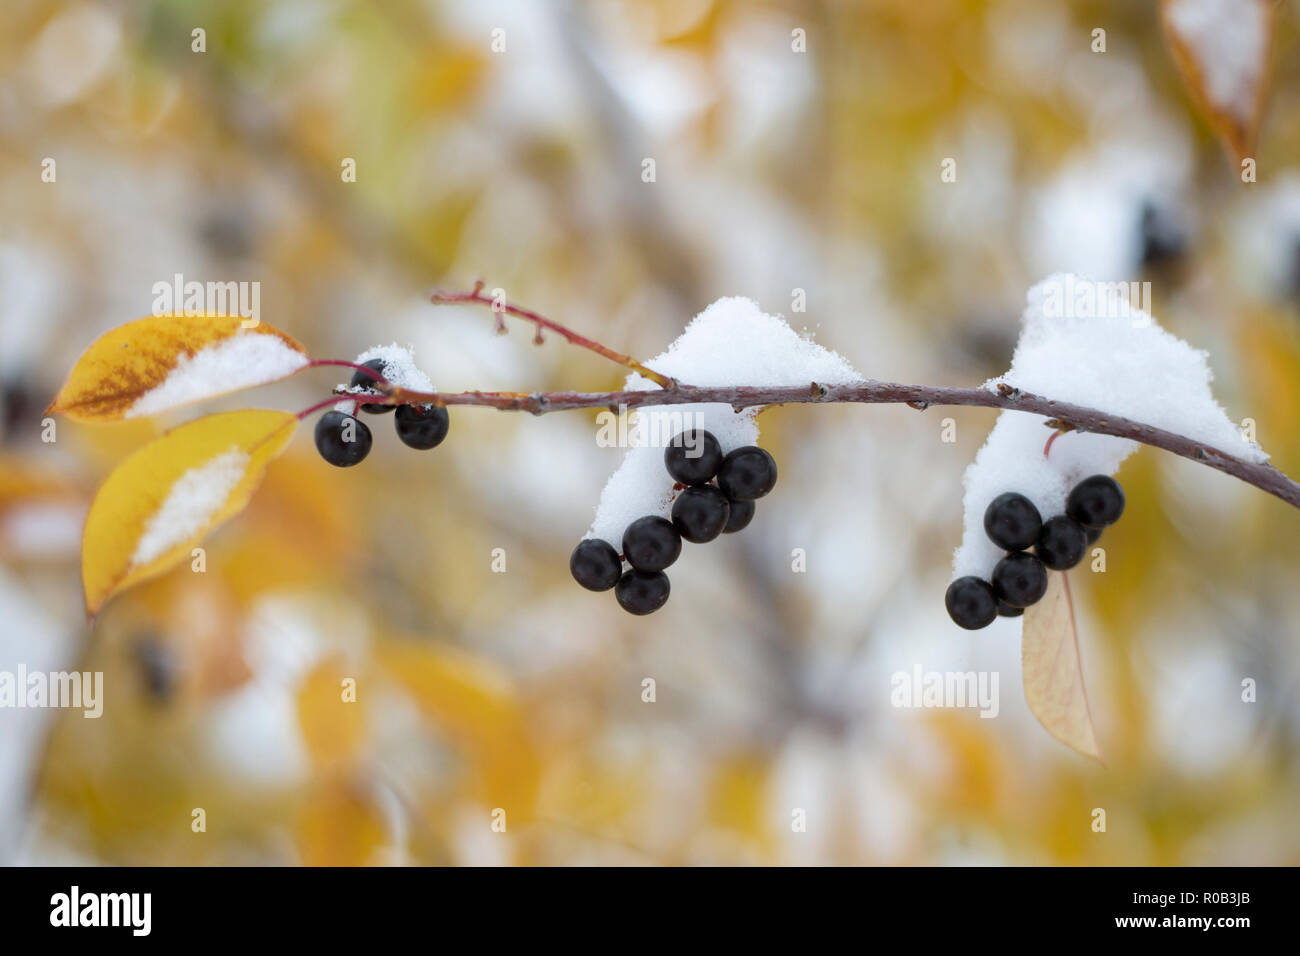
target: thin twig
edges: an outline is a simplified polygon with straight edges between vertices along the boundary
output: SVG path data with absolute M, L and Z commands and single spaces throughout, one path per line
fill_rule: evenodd
M 483 294 L 484 282 L 475 282 L 473 290 L 469 292 L 434 292 L 431 297 L 433 304 L 475 304 L 489 306 L 500 318 L 501 312 L 536 324 L 539 331 L 534 341 L 540 344 L 540 329 L 546 329 L 554 332 L 570 343 L 589 350 L 636 372 L 666 389 L 674 389 L 679 385 L 674 379 L 651 369 L 627 355 L 611 349 L 601 344 L 533 311 L 514 306 Z M 504 332 L 504 325 L 500 325 L 499 329 Z
M 602 408 L 611 409 L 698 403 L 723 403 L 738 410 L 749 407 L 784 404 L 858 403 L 871 404 L 906 404 L 922 409 L 934 406 L 974 406 L 1022 411 L 1056 420 L 1056 427 L 1123 438 L 1162 449 L 1229 474 L 1300 508 L 1300 486 L 1270 465 L 1250 461 L 1176 433 L 1097 410 L 1005 387 L 1000 390 L 901 384 L 867 380 L 856 384 L 777 387 L 742 386 L 700 387 L 681 385 L 671 390 L 527 393 L 503 392 L 420 393 L 403 391 L 389 398 L 388 404 L 428 404 L 489 407 L 507 411 L 526 411 L 536 415 L 565 410 Z

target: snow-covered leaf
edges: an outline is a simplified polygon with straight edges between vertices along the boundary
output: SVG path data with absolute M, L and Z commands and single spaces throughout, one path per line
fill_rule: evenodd
M 267 465 L 282 452 L 294 433 L 298 420 L 293 414 L 276 411 L 246 410 L 207 416 L 174 429 L 135 452 L 118 466 L 98 490 L 87 517 L 82 542 L 82 573 L 87 611 L 93 617 L 110 597 L 189 558 L 193 547 L 212 529 L 243 509 L 261 479 Z
M 1065 573 L 1050 571 L 1048 591 L 1043 598 L 1024 612 L 1022 643 L 1022 675 L 1027 702 L 1040 723 L 1054 736 L 1083 755 L 1101 759 L 1088 706 L 1079 655 L 1072 599 Z
M 77 420 L 103 422 L 147 416 L 237 390 L 265 384 L 287 377 L 306 367 L 311 360 L 299 343 L 264 322 L 247 329 L 241 316 L 177 314 L 145 317 L 115 328 L 95 341 L 78 361 L 46 413 L 60 413 Z
M 1192 95 L 1218 133 L 1224 138 L 1239 160 L 1252 155 L 1267 87 L 1269 50 L 1276 4 L 1273 0 L 1162 0 L 1162 19 L 1171 50 Z

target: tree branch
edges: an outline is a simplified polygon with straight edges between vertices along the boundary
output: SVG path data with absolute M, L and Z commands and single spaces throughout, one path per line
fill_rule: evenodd
M 526 393 L 503 392 L 417 393 L 398 389 L 388 400 L 394 404 L 428 403 L 446 405 L 489 407 L 509 411 L 526 411 L 536 415 L 565 410 L 603 408 L 616 411 L 622 408 L 700 403 L 730 404 L 735 410 L 762 405 L 841 403 L 906 404 L 921 411 L 931 406 L 973 406 L 1015 410 L 1043 416 L 1055 427 L 1128 439 L 1166 451 L 1222 471 L 1300 508 L 1300 485 L 1270 465 L 1250 461 L 1176 433 L 1093 409 L 1001 386 L 997 390 L 889 383 L 870 380 L 848 385 L 820 385 L 774 388 L 750 386 L 700 387 L 680 385 L 670 390 Z

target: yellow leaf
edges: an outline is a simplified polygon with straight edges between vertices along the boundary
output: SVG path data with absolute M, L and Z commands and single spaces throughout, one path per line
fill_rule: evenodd
M 1030 709 L 1049 732 L 1067 745 L 1085 755 L 1101 760 L 1089 711 L 1080 663 L 1072 600 L 1066 575 L 1058 572 L 1049 572 L 1048 591 L 1039 602 L 1026 610 L 1023 617 L 1022 656 L 1023 683 Z
M 463 753 L 474 769 L 474 797 L 487 805 L 509 807 L 513 819 L 528 819 L 533 809 L 540 772 L 539 761 L 516 690 L 505 673 L 487 661 L 449 646 L 403 640 L 386 642 L 377 652 L 376 659 L 389 676 L 411 693 L 418 707 Z
M 307 748 L 317 767 L 332 771 L 349 765 L 358 755 L 365 740 L 365 726 L 363 705 L 358 695 L 345 700 L 343 681 L 357 678 L 356 668 L 348 668 L 340 657 L 330 657 L 320 662 L 305 678 L 297 690 L 296 700 L 299 723 Z
M 1172 55 L 1197 106 L 1240 161 L 1252 155 L 1269 81 L 1269 59 L 1275 3 L 1271 0 L 1241 0 L 1239 4 L 1221 5 L 1219 17 L 1225 22 L 1216 22 L 1213 10 L 1195 0 L 1161 0 L 1161 19 Z
M 82 543 L 82 575 L 87 609 L 92 618 L 111 596 L 143 580 L 158 575 L 191 555 L 191 550 L 211 530 L 244 508 L 270 461 L 280 454 L 294 433 L 298 420 L 293 414 L 276 411 L 246 410 L 207 416 L 173 429 L 131 455 L 111 474 L 98 491 L 87 516 Z
M 318 867 L 361 866 L 384 862 L 383 851 L 387 837 L 384 818 L 372 799 L 360 788 L 344 778 L 333 778 L 322 782 L 310 791 L 296 823 L 296 841 L 304 865 Z
M 91 345 L 74 366 L 66 383 L 49 407 L 46 414 L 61 413 L 75 420 L 103 422 L 146 416 L 223 394 L 280 380 L 306 367 L 311 360 L 296 340 L 264 323 L 246 329 L 240 316 L 176 314 L 142 318 L 108 332 Z

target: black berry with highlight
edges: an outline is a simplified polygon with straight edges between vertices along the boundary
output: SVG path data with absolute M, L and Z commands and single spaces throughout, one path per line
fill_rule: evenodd
M 955 580 L 948 586 L 945 596 L 945 606 L 954 623 L 963 628 L 970 630 L 980 629 L 992 622 L 997 613 L 997 603 L 993 589 L 987 582 L 975 576 L 965 576 Z
M 992 576 L 993 591 L 999 600 L 1013 607 L 1026 608 L 1040 600 L 1047 590 L 1047 570 L 1040 559 L 1027 552 L 1019 551 L 1002 558 L 995 567 Z
M 763 497 L 771 491 L 777 481 L 777 469 L 775 461 L 767 451 L 756 446 L 746 446 L 736 449 L 726 455 L 718 472 L 718 487 L 732 500 L 753 500 Z
M 315 426 L 314 438 L 318 451 L 327 462 L 338 467 L 349 467 L 360 463 L 368 454 L 372 446 L 372 434 L 364 423 L 352 416 L 336 410 L 331 410 L 322 415 Z
M 666 603 L 670 592 L 670 583 L 667 575 L 662 572 L 646 572 L 633 569 L 624 573 L 615 586 L 615 596 L 619 604 L 624 610 L 637 615 L 646 615 L 658 610 Z
M 1030 547 L 1037 541 L 1042 524 L 1038 510 L 1028 498 L 1016 492 L 1007 492 L 998 496 L 988 505 L 984 517 L 984 527 L 989 538 L 999 547 L 1008 551 L 1017 551 Z
M 422 450 L 432 449 L 441 443 L 447 435 L 449 426 L 449 415 L 445 406 L 425 405 L 403 405 L 397 408 L 394 421 L 396 432 L 401 441 L 410 447 Z
M 728 522 L 730 514 L 730 503 L 726 496 L 711 484 L 688 488 L 681 493 L 674 502 L 672 509 L 672 523 L 684 539 L 693 543 L 704 543 L 715 539 L 722 533 Z
M 645 516 L 634 521 L 626 528 L 622 541 L 623 554 L 628 563 L 636 570 L 648 572 L 662 571 L 677 559 L 681 551 L 681 536 L 671 522 L 659 516 Z
M 756 506 L 754 501 L 740 501 L 732 499 L 729 503 L 729 516 L 722 533 L 734 533 L 742 530 L 749 525 L 755 514 Z
M 703 485 L 709 482 L 717 473 L 723 461 L 723 457 L 720 444 L 710 432 L 702 429 L 695 429 L 678 434 L 666 448 L 664 456 L 665 467 L 674 480 L 690 486 Z
M 1086 531 L 1077 521 L 1065 515 L 1058 515 L 1044 522 L 1034 551 L 1047 568 L 1060 571 L 1070 570 L 1082 560 L 1088 544 Z
M 1075 486 L 1067 498 L 1066 513 L 1084 526 L 1092 528 L 1104 528 L 1116 522 L 1122 514 L 1126 502 L 1122 488 L 1112 477 L 1098 474 L 1085 479 Z
M 604 540 L 596 538 L 582 540 L 575 548 L 570 559 L 570 571 L 575 580 L 586 589 L 594 591 L 604 591 L 614 587 L 618 582 L 622 574 L 622 563 L 618 554 L 614 547 Z

